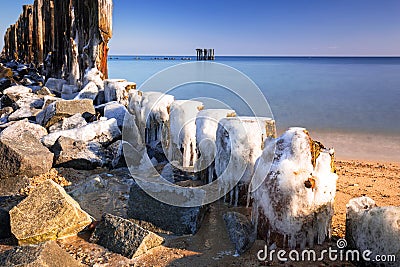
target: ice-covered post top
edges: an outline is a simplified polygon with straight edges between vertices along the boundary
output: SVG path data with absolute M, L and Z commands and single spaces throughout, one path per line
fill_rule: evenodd
M 199 173 L 200 179 L 207 183 L 212 183 L 214 174 L 215 166 L 214 162 L 216 150 L 215 147 L 216 137 L 216 133 L 218 126 L 219 121 L 224 118 L 231 117 L 235 117 L 236 115 L 235 111 L 227 109 L 207 109 L 199 112 L 196 119 L 196 139 L 198 154 L 198 159 L 195 166 L 195 171 Z
M 182 100 L 177 100 L 172 103 L 170 111 L 170 143 L 168 156 L 170 161 L 178 161 L 184 168 L 193 167 L 197 159 L 196 146 L 196 124 L 195 122 L 198 112 L 204 108 L 203 103 L 198 101 Z
M 253 219 L 258 225 L 258 234 L 261 238 L 266 240 L 268 245 L 276 245 L 280 247 L 287 247 L 294 248 L 298 246 L 304 248 L 307 244 L 311 248 L 316 240 L 320 245 L 331 233 L 331 222 L 333 214 L 333 206 L 338 176 L 335 174 L 333 160 L 333 150 L 325 149 L 322 144 L 312 140 L 306 130 L 302 128 L 292 128 L 278 138 L 268 142 L 258 163 L 254 181 L 262 181 L 253 195 L 254 199 L 253 208 Z M 263 168 L 268 165 L 268 169 Z
M 261 156 L 264 145 L 264 141 L 269 137 L 275 137 L 276 133 L 275 128 L 275 121 L 270 118 L 254 117 L 233 117 L 220 120 L 216 135 L 216 150 L 215 166 L 216 174 L 219 178 L 219 190 L 226 194 L 231 191 L 229 198 L 231 203 L 237 205 L 237 204 L 246 205 L 247 201 L 248 186 L 254 173 L 254 167 L 257 159 Z M 235 186 L 239 180 L 239 186 Z
M 144 93 L 136 94 L 132 95 L 130 100 L 129 109 L 136 117 L 137 123 L 146 144 L 152 145 L 156 145 L 164 139 L 168 141 L 169 136 L 163 136 L 163 132 L 168 132 L 168 129 L 163 128 L 168 126 L 170 106 L 174 101 L 174 96 L 165 94 L 158 92 L 142 92 Z

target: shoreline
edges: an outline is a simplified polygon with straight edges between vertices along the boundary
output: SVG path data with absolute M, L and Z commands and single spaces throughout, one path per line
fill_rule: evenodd
M 345 161 L 362 161 L 368 163 L 374 163 L 378 162 L 383 163 L 390 163 L 400 165 L 400 154 L 397 152 L 400 151 L 400 135 L 396 136 L 392 134 L 376 133 L 348 132 L 339 130 L 331 131 L 319 129 L 306 128 L 309 132 L 312 138 L 322 143 L 326 148 L 335 148 L 335 159 Z M 283 129 L 278 129 L 278 136 L 285 131 Z

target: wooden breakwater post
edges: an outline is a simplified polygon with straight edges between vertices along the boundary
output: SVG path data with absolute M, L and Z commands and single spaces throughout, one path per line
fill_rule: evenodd
M 197 60 L 199 61 L 208 60 L 215 60 L 215 50 L 213 49 L 196 49 L 197 56 Z
M 10 26 L 7 30 L 4 37 L 4 47 L 2 51 L 2 57 L 7 60 L 16 60 L 26 63 L 32 63 L 37 66 L 43 66 L 46 77 L 61 78 L 66 79 L 69 83 L 79 86 L 83 83 L 85 72 L 96 67 L 102 74 L 105 80 L 108 76 L 107 62 L 108 50 L 108 42 L 112 36 L 112 10 L 113 4 L 112 0 L 34 0 L 33 5 L 24 5 L 22 13 L 16 23 Z

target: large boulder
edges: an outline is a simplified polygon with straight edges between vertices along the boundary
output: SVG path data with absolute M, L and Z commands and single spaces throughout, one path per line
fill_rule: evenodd
M 195 234 L 199 229 L 207 210 L 207 206 L 195 207 L 180 207 L 167 204 L 160 201 L 147 194 L 136 182 L 131 187 L 128 210 L 128 218 L 130 219 L 144 228 L 159 233 L 164 233 L 180 235 L 191 234 Z M 159 191 L 158 185 L 151 183 L 147 183 L 147 190 L 154 190 Z
M 94 82 L 89 82 L 78 94 L 75 98 L 76 100 L 83 99 L 91 99 L 92 101 L 95 100 L 99 92 L 99 90 L 97 86 Z
M 127 108 L 123 105 L 117 102 L 109 102 L 111 103 L 107 103 L 104 108 L 104 117 L 109 118 L 107 119 L 115 118 L 117 121 L 119 127 L 122 127 L 124 123 L 124 119 L 128 112 Z
M 92 176 L 89 177 L 79 183 L 68 186 L 67 190 L 68 194 L 74 198 L 79 203 L 82 208 L 97 220 L 101 220 L 103 214 L 107 213 L 125 218 L 127 217 L 127 210 L 130 187 L 133 181 L 127 168 L 123 168 Z
M 69 118 L 65 118 L 53 125 L 49 127 L 49 132 L 52 133 L 54 132 L 68 130 L 82 127 L 87 125 L 88 124 L 81 114 L 78 113 Z
M 67 117 L 70 117 L 78 113 L 83 115 L 88 118 L 95 115 L 95 110 L 93 105 L 93 101 L 89 99 L 84 99 L 82 100 L 63 100 L 54 102 L 47 106 L 42 112 L 41 116 L 37 116 L 37 122 L 47 128 Z
M 368 259 L 362 257 L 363 264 L 367 266 L 399 266 L 397 261 L 389 260 L 386 262 L 373 262 L 377 255 L 394 256 L 396 260 L 400 259 L 400 207 L 377 207 L 374 201 L 367 197 L 357 198 L 351 199 L 347 205 L 346 224 L 346 234 L 347 248 L 364 252 L 368 250 L 372 253 L 368 254 Z
M 229 236 L 231 241 L 235 246 L 236 254 L 241 255 L 246 251 L 251 248 L 255 241 L 257 236 L 255 228 L 245 215 L 235 212 L 229 212 L 224 215 L 224 219 Z
M 81 141 L 86 143 L 91 142 L 98 142 L 104 145 L 108 145 L 117 139 L 121 137 L 121 132 L 119 128 L 115 119 L 108 120 L 102 120 L 91 123 L 79 128 L 61 131 L 55 132 L 43 137 L 42 141 L 44 145 L 48 147 L 52 147 L 60 136 L 68 137 L 73 139 L 76 141 Z
M 61 79 L 49 78 L 45 85 L 51 92 L 57 95 L 60 95 L 62 91 L 63 85 L 68 83 L 65 80 Z
M 122 218 L 109 214 L 104 214 L 100 223 L 96 228 L 90 239 L 91 242 L 98 244 L 116 253 L 118 253 L 128 258 L 131 258 L 139 256 L 145 253 L 149 250 L 160 245 L 164 242 L 163 238 L 149 231 L 142 228 L 134 223 Z
M 31 244 L 37 244 L 45 241 L 54 240 L 74 235 L 78 233 L 91 223 L 91 219 L 89 215 L 80 208 L 79 204 L 68 195 L 63 188 L 51 180 L 47 180 L 34 189 L 30 195 L 10 211 L 11 230 L 17 239 L 20 245 Z
M 53 154 L 40 142 L 39 138 L 48 132 L 40 126 L 24 121 L 20 121 L 10 126 L 1 132 L 0 137 L 0 177 L 8 177 L 18 175 L 24 175 L 31 177 L 45 173 L 51 169 L 53 161 Z
M 78 262 L 65 251 L 58 246 L 56 242 L 52 241 L 33 246 L 16 247 L 1 254 L 0 255 L 0 266 L 7 266 L 30 267 L 54 266 L 61 267 L 81 267 L 82 265 Z
M 105 151 L 101 144 L 94 142 L 86 143 L 82 141 L 77 141 L 67 137 L 61 136 L 59 138 L 51 149 L 55 155 L 54 162 L 55 166 L 58 167 L 72 168 L 82 170 L 90 169 L 94 169 L 98 167 L 101 167 L 107 163 L 107 159 Z

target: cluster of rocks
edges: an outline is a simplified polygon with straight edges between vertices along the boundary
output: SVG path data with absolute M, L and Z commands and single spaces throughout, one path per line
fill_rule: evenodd
M 35 68 L 33 64 L 23 64 L 14 60 L 9 62 L 0 63 L 0 92 L 9 87 L 13 85 L 17 85 L 18 84 L 30 87 L 33 91 L 37 91 L 41 89 L 44 84 L 44 77 L 40 69 Z

